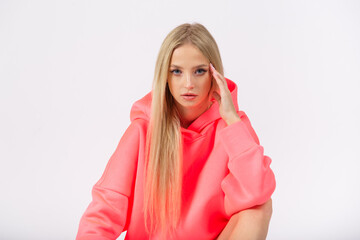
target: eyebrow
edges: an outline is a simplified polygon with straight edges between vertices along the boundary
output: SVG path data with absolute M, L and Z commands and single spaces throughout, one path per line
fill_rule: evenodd
M 209 66 L 206 64 L 202 64 L 197 66 L 196 66 L 193 68 L 205 67 Z M 171 63 L 171 67 L 182 68 L 182 67 L 172 64 Z

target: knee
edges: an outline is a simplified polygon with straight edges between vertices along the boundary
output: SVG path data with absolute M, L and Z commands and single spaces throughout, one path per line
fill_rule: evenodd
M 270 220 L 272 216 L 273 209 L 272 204 L 272 200 L 271 197 L 268 201 L 263 204 L 259 206 L 259 209 L 264 219 Z

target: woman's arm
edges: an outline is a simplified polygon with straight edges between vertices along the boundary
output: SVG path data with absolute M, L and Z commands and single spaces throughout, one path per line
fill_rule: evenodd
M 267 202 L 262 205 L 259 205 L 252 208 L 241 211 L 233 215 L 230 219 L 228 223 L 219 236 L 216 240 L 235 240 L 239 239 L 244 240 L 265 240 L 267 235 L 269 223 L 272 215 L 272 199 L 270 198 Z
M 76 240 L 86 240 L 95 239 L 99 240 L 112 239 L 116 239 L 122 232 L 126 230 L 130 221 L 130 207 L 132 203 L 131 197 L 135 181 L 138 157 L 141 139 L 140 120 L 135 120 L 129 126 L 121 138 L 115 150 L 111 156 L 101 177 L 92 188 L 92 200 L 88 206 L 80 219 Z

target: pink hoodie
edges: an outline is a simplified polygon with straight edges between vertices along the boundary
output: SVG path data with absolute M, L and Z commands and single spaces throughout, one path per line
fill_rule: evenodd
M 226 122 L 220 116 L 217 101 L 205 112 L 194 121 L 187 129 L 181 128 L 183 139 L 183 194 L 181 220 L 176 233 L 176 239 L 191 239 L 204 240 L 215 239 L 225 227 L 232 215 L 238 212 L 264 203 L 269 200 L 276 187 L 276 183 L 274 174 L 270 167 L 271 158 L 263 154 L 264 150 L 246 114 L 238 110 L 237 97 L 237 87 L 235 83 L 226 78 L 233 102 L 242 121 L 227 126 Z M 92 190 L 92 201 L 81 218 L 76 240 L 94 239 L 98 240 L 107 239 L 116 239 L 123 231 L 127 231 L 125 240 L 150 239 L 159 239 L 158 236 L 148 236 L 145 230 L 143 214 L 143 184 L 144 178 L 143 174 L 146 133 L 149 120 L 151 101 L 151 93 L 148 94 L 133 104 L 130 115 L 131 123 L 122 137 L 115 151 L 109 160 L 104 172 Z

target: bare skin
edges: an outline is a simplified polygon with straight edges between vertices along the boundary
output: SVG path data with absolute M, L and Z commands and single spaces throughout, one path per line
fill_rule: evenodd
M 228 125 L 240 120 L 232 100 L 225 78 L 218 72 L 215 69 L 209 61 L 195 46 L 190 43 L 187 43 L 175 49 L 171 59 L 168 83 L 170 91 L 175 100 L 175 104 L 180 113 L 182 125 L 185 127 L 189 126 L 194 120 L 210 107 L 212 103 L 212 99 L 215 99 L 219 104 L 219 109 L 221 117 L 225 120 Z M 213 89 L 211 86 L 211 75 L 213 75 L 216 80 L 219 89 Z M 194 98 L 185 97 L 186 94 L 193 94 Z
M 231 97 L 231 94 L 228 88 L 226 80 L 220 73 L 216 71 L 216 70 L 210 62 L 210 68 L 213 75 L 216 80 L 220 93 L 217 92 L 219 91 L 213 91 L 212 95 L 216 100 L 219 104 L 219 111 L 221 116 L 225 121 L 228 125 L 232 124 L 236 122 L 241 121 L 240 118 L 237 113 Z
M 187 43 L 175 49 L 172 56 L 170 66 L 168 81 L 168 85 L 171 93 L 175 100 L 175 104 L 180 114 L 181 122 L 182 126 L 186 128 L 198 117 L 210 107 L 212 103 L 209 94 L 211 90 L 211 74 L 209 70 L 209 61 L 194 45 Z M 193 94 L 193 97 L 186 97 L 185 94 Z
M 244 210 L 233 215 L 230 219 L 226 226 L 216 240 L 235 240 L 239 239 L 244 240 L 265 240 L 268 232 L 268 229 L 272 214 L 272 199 L 270 198 L 267 202 L 261 205 L 248 209 Z

